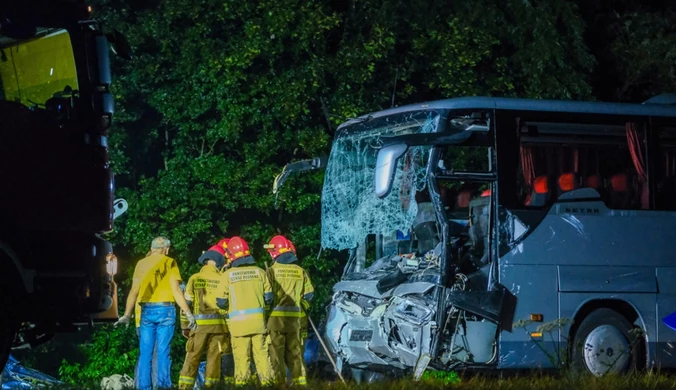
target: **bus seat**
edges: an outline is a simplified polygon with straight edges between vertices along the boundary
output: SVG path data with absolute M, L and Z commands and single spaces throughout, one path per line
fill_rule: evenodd
M 614 175 L 610 179 L 610 204 L 611 208 L 627 209 L 631 208 L 634 198 L 632 183 L 631 178 L 627 173 L 619 173 Z
M 557 182 L 557 189 L 558 195 L 562 194 L 569 191 L 580 188 L 580 179 L 578 174 L 573 172 L 568 172 L 560 175 Z
M 543 175 L 535 178 L 533 182 L 533 191 L 527 205 L 532 206 L 539 207 L 544 206 L 548 203 L 550 196 L 550 185 L 548 176 Z
M 603 200 L 607 195 L 605 188 L 605 184 L 604 180 L 602 176 L 598 174 L 592 174 L 587 177 L 584 182 L 585 187 L 594 189 L 598 192 Z
M 587 188 L 591 188 L 597 190 L 597 191 L 601 189 L 603 185 L 603 181 L 600 175 L 596 174 L 595 174 L 588 176 L 585 181 L 585 185 Z
M 469 207 L 470 202 L 472 194 L 470 190 L 465 190 L 460 192 L 457 196 L 457 208 L 462 209 L 468 209 Z

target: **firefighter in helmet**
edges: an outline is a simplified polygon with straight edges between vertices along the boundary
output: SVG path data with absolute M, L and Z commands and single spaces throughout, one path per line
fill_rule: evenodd
M 183 334 L 188 340 L 186 344 L 186 357 L 179 378 L 179 389 L 193 389 L 202 355 L 206 352 L 205 386 L 209 387 L 219 382 L 221 377 L 221 359 L 222 355 L 231 353 L 229 334 L 225 319 L 225 311 L 219 308 L 216 303 L 217 295 L 220 291 L 219 286 L 222 281 L 220 270 L 226 265 L 225 248 L 229 239 L 224 239 L 202 254 L 197 261 L 203 266 L 200 271 L 189 278 L 185 292 L 185 298 L 193 311 L 197 325 L 196 330 L 190 330 L 186 319 L 181 315 L 181 322 Z
M 300 332 L 307 329 L 303 321 L 306 311 L 313 296 L 314 290 L 306 271 L 298 265 L 294 246 L 288 239 L 278 234 L 265 247 L 275 262 L 268 270 L 268 275 L 273 287 L 274 297 L 273 306 L 268 323 L 271 340 L 271 357 L 278 382 L 284 381 L 285 366 L 289 368 L 294 385 L 306 385 L 306 371 L 303 360 L 303 339 Z
M 274 378 L 269 355 L 267 339 L 266 315 L 273 298 L 271 286 L 265 271 L 255 265 L 246 241 L 240 237 L 234 236 L 229 242 L 225 252 L 231 264 L 231 268 L 222 274 L 221 292 L 217 298 L 218 306 L 228 312 L 228 323 L 231 336 L 231 342 L 235 368 L 235 385 L 242 385 L 247 383 L 251 376 L 251 358 L 252 354 L 258 376 L 263 385 L 270 384 Z

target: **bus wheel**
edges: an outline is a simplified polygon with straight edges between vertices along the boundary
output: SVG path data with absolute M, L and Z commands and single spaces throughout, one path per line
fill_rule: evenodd
M 633 327 L 626 318 L 613 310 L 605 308 L 601 308 L 594 311 L 584 319 L 575 333 L 572 354 L 572 367 L 579 372 L 588 372 L 596 376 L 601 376 L 608 373 L 616 374 L 625 372 L 636 367 L 638 359 L 638 348 L 632 346 L 630 342 L 630 331 Z

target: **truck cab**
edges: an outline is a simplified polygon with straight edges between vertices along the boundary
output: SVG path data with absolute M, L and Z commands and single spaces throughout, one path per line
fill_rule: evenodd
M 114 101 L 109 89 L 111 81 L 109 54 L 111 40 L 123 54 L 127 43 L 119 34 L 104 34 L 100 23 L 90 17 L 91 7 L 79 0 L 35 1 L 31 2 L 8 0 L 0 4 L 0 301 L 4 313 L 0 318 L 0 366 L 4 365 L 10 348 L 25 345 L 33 346 L 47 340 L 56 332 L 75 330 L 75 324 L 93 323 L 93 317 L 110 309 L 115 296 L 114 285 L 106 259 L 113 246 L 101 236 L 113 230 L 114 208 L 114 180 L 108 157 L 108 136 L 112 120 Z M 117 313 L 96 316 L 96 321 L 109 321 L 117 318 Z

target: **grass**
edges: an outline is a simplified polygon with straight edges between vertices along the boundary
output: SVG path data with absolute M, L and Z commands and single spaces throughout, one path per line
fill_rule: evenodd
M 425 377 L 419 382 L 406 379 L 368 384 L 363 384 L 331 382 L 310 381 L 308 388 L 329 388 L 337 390 L 348 389 L 388 390 L 409 389 L 446 389 L 444 388 L 473 390 L 486 389 L 514 390 L 537 389 L 557 389 L 566 390 L 570 389 L 593 390 L 607 389 L 620 390 L 661 389 L 676 389 L 676 376 L 652 373 L 631 375 L 595 377 L 589 376 L 530 374 L 511 377 L 507 378 L 478 376 L 463 378 L 458 377 L 456 381 L 443 376 L 436 377 L 432 376 Z
M 618 375 L 608 375 L 600 378 L 586 375 L 560 374 L 556 375 L 542 374 L 525 374 L 509 377 L 473 375 L 464 377 L 451 373 L 427 374 L 418 382 L 411 379 L 386 380 L 369 384 L 359 384 L 348 381 L 345 385 L 339 381 L 329 381 L 314 379 L 310 379 L 306 389 L 314 389 L 351 390 L 355 389 L 372 390 L 432 389 L 481 390 L 485 389 L 516 390 L 541 389 L 579 390 L 606 390 L 676 389 L 676 376 L 664 373 L 650 372 L 640 374 Z M 237 387 L 237 389 L 290 389 L 298 387 L 287 386 L 263 387 L 256 385 Z M 218 385 L 210 389 L 217 390 L 234 388 L 226 385 Z M 93 385 L 76 387 L 82 389 L 100 389 L 97 385 Z

